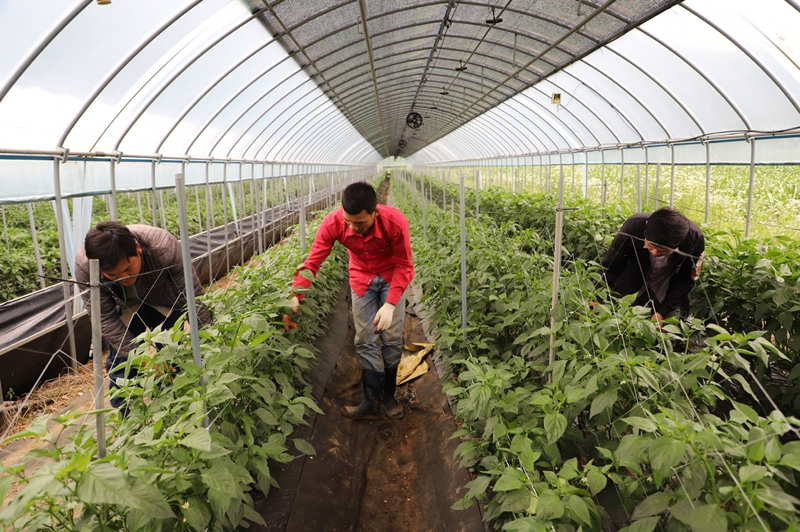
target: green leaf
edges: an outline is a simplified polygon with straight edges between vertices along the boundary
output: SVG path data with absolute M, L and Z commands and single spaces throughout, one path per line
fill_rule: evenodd
M 635 522 L 630 525 L 619 530 L 619 532 L 651 532 L 655 529 L 659 522 L 660 518 L 658 517 L 651 517 L 649 518 L 645 518 Z
M 785 511 L 790 512 L 796 512 L 795 505 L 800 505 L 800 500 L 786 493 L 779 489 L 761 488 L 753 490 L 753 494 L 766 504 Z
M 465 496 L 469 498 L 484 494 L 491 481 L 491 477 L 483 475 L 479 475 L 473 480 L 467 483 L 465 487 L 467 487 L 469 491 Z
M 765 449 L 766 445 L 765 438 L 766 434 L 764 430 L 758 427 L 754 427 L 749 431 L 748 438 L 748 442 L 746 446 L 747 457 L 753 462 L 759 462 L 763 460 L 765 456 Z
M 294 399 L 295 403 L 301 403 L 305 405 L 313 411 L 319 414 L 323 414 L 323 412 L 320 408 L 311 398 L 301 396 Z
M 680 464 L 686 452 L 686 443 L 666 436 L 662 436 L 651 443 L 649 449 L 650 460 L 654 470 L 658 471 L 663 477 L 670 477 L 672 473 L 672 468 Z
M 590 412 L 590 418 L 596 416 L 615 404 L 618 398 L 617 390 L 611 390 L 613 391 L 604 392 L 597 395 L 592 402 Z
M 540 518 L 548 520 L 561 518 L 564 514 L 564 507 L 562 502 L 556 493 L 551 490 L 545 490 L 540 493 L 537 508 L 537 514 Z
M 315 455 L 316 452 L 313 446 L 307 441 L 303 439 L 298 438 L 292 440 L 297 450 L 304 454 L 309 455 Z
M 0 500 L 4 500 L 13 482 L 14 478 L 10 475 L 6 475 L 1 477 L 0 478 Z
M 785 466 L 800 471 L 800 452 L 794 452 L 792 453 L 784 454 L 779 463 L 779 465 Z
M 185 504 L 181 507 L 183 515 L 189 525 L 197 532 L 203 532 L 207 527 L 211 520 L 212 516 L 211 510 L 207 504 L 199 498 L 194 496 L 190 496 Z
M 526 447 L 518 456 L 518 457 L 522 466 L 526 471 L 533 472 L 535 469 L 535 462 L 539 459 L 541 455 L 541 451 L 535 451 L 530 447 Z
M 243 514 L 246 519 L 257 524 L 267 527 L 267 524 L 263 517 L 257 512 L 249 505 L 246 502 L 243 506 Z
M 588 526 L 591 526 L 591 518 L 588 506 L 581 496 L 571 495 L 567 499 L 566 506 L 567 510 L 574 516 L 575 520 Z
M 91 464 L 77 482 L 77 496 L 81 502 L 93 504 L 118 504 L 124 506 L 135 506 L 135 501 L 132 500 L 130 489 L 123 471 L 109 462 Z
M 131 494 L 134 501 L 133 505 L 138 509 L 145 513 L 149 518 L 162 519 L 167 519 L 175 517 L 175 515 L 160 489 L 154 485 L 148 484 L 136 485 L 131 490 Z
M 755 482 L 765 477 L 767 472 L 767 468 L 763 466 L 755 465 L 748 465 L 740 468 L 739 471 L 739 481 L 744 483 L 745 482 Z
M 544 416 L 544 428 L 547 434 L 548 443 L 553 443 L 559 440 L 565 431 L 567 426 L 567 420 L 564 415 L 558 412 L 553 412 Z
M 502 498 L 502 502 L 499 509 L 504 512 L 511 512 L 516 513 L 524 511 L 530 508 L 532 497 L 532 493 L 527 489 L 523 488 L 508 492 L 501 496 Z
M 607 477 L 603 474 L 598 471 L 593 469 L 587 473 L 587 480 L 590 491 L 593 497 L 604 489 L 607 484 Z
M 696 507 L 691 514 L 691 527 L 693 532 L 726 532 L 728 528 L 725 513 L 721 508 L 713 504 Z
M 502 530 L 505 532 L 547 532 L 548 528 L 541 524 L 536 518 L 529 516 L 510 521 L 503 526 Z
M 207 429 L 200 427 L 195 430 L 180 441 L 181 444 L 187 447 L 197 449 L 203 451 L 211 451 L 211 437 Z
M 646 432 L 655 432 L 657 429 L 657 425 L 652 421 L 648 419 L 640 417 L 628 417 L 621 420 L 632 426 Z
M 509 491 L 521 488 L 524 484 L 522 474 L 518 469 L 511 467 L 507 467 L 495 485 L 493 490 L 498 492 Z
M 669 505 L 673 497 L 672 494 L 662 492 L 658 492 L 649 496 L 640 503 L 635 509 L 631 518 L 634 520 L 638 520 L 643 518 L 657 515 L 665 511 Z

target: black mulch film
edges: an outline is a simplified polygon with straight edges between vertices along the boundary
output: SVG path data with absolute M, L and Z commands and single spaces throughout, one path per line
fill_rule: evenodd
M 353 531 L 378 532 L 485 532 L 478 505 L 460 512 L 450 507 L 466 493 L 464 486 L 470 479 L 467 469 L 459 469 L 453 454 L 460 440 L 449 438 L 457 428 L 434 367 L 421 377 L 399 387 L 397 391 L 406 413 L 401 420 L 351 421 L 340 414 L 340 407 L 361 401 L 360 367 L 355 350 L 349 289 L 345 288 L 328 320 L 328 333 L 316 342 L 319 364 L 313 371 L 314 396 L 324 413 L 308 417 L 309 427 L 299 427 L 291 436 L 309 439 L 318 454 L 314 456 L 300 456 L 288 464 L 271 463 L 272 472 L 280 487 L 272 489 L 266 499 L 259 492 L 255 497 L 255 508 L 265 519 L 267 526 L 252 525 L 246 530 L 262 532 Z M 404 335 L 405 343 L 426 341 L 419 320 L 409 307 L 406 317 Z

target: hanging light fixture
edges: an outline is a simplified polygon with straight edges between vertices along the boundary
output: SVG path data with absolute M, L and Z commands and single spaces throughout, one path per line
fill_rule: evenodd
M 495 10 L 494 6 L 491 7 L 491 11 L 492 13 L 491 18 L 486 20 L 486 23 L 490 25 L 495 25 L 500 23 L 504 20 L 503 19 L 495 16 Z
M 111 0 L 96 0 L 96 3 L 99 5 L 109 5 L 111 4 Z
M 460 60 L 459 61 L 459 66 L 455 68 L 456 71 L 461 72 L 465 71 L 467 70 L 467 66 Z

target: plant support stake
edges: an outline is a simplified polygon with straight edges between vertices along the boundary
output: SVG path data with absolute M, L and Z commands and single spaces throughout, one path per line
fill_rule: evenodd
M 549 365 L 555 361 L 555 349 L 554 345 L 555 339 L 554 330 L 556 321 L 555 318 L 555 309 L 558 302 L 558 298 L 560 275 L 562 247 L 563 225 L 564 174 L 563 169 L 560 171 L 559 186 L 559 200 L 556 209 L 555 240 L 554 255 L 554 260 L 553 283 L 551 305 L 550 334 Z
M 184 175 L 175 173 L 176 191 L 178 206 L 181 253 L 184 273 L 185 291 L 187 302 L 187 313 L 189 321 L 193 356 L 194 361 L 201 371 L 203 367 L 200 349 L 197 312 L 194 291 L 192 269 L 187 222 Z M 208 418 L 207 415 L 204 419 L 204 427 L 208 428 Z M 204 379 L 201 375 L 200 380 L 201 387 L 205 388 Z
M 100 272 L 98 259 L 89 259 L 90 277 L 90 310 L 92 341 L 94 384 L 94 392 L 95 410 L 99 411 L 103 409 L 103 354 L 100 308 Z M 96 436 L 98 448 L 98 458 L 106 457 L 106 442 L 104 418 L 103 412 L 97 412 L 96 417 Z
M 462 328 L 465 341 L 466 340 L 467 318 L 467 286 L 466 263 L 466 241 L 465 218 L 465 196 L 464 173 L 459 171 L 460 179 L 460 242 L 461 264 L 461 293 L 462 315 Z

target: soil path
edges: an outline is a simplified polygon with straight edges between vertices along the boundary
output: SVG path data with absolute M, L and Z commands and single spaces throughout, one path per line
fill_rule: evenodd
M 255 495 L 255 506 L 268 523 L 267 527 L 251 526 L 248 530 L 276 532 L 355 532 L 484 532 L 485 528 L 477 505 L 460 512 L 451 508 L 466 492 L 465 485 L 470 479 L 468 472 L 460 468 L 453 454 L 460 440 L 449 438 L 457 428 L 434 369 L 398 389 L 397 394 L 405 408 L 404 418 L 397 420 L 353 421 L 340 414 L 341 406 L 359 403 L 362 397 L 360 367 L 353 342 L 354 330 L 349 305 L 345 296 L 328 321 L 328 332 L 323 344 L 317 344 L 321 363 L 330 367 L 317 402 L 325 414 L 309 418 L 310 426 L 296 431 L 292 436 L 308 438 L 318 454 L 314 456 L 299 456 L 288 465 L 273 464 L 273 473 L 281 488 L 270 491 L 267 499 Z M 419 320 L 409 307 L 407 311 L 404 332 L 404 343 L 426 342 Z M 382 200 L 387 200 L 385 183 L 378 192 Z

